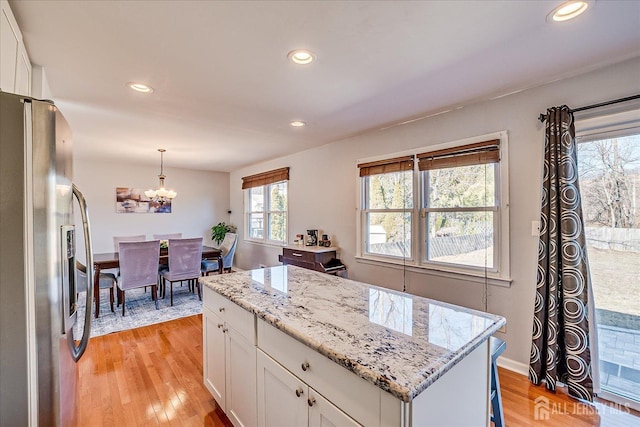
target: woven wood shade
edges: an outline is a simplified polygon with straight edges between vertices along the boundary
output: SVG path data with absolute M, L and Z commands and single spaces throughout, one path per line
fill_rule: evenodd
M 418 154 L 419 164 L 419 170 L 423 171 L 427 170 L 466 166 L 499 162 L 500 158 L 500 140 L 496 139 L 457 147 Z
M 284 167 L 286 168 L 282 168 L 245 177 L 243 177 L 242 190 L 251 188 L 270 184 L 287 180 L 289 180 L 289 167 Z
M 414 159 L 413 156 L 405 156 L 396 158 L 360 164 L 357 165 L 360 171 L 359 176 L 361 177 L 378 174 L 413 170 L 413 163 Z

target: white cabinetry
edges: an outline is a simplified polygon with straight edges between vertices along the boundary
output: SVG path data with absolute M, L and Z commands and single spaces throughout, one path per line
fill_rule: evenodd
M 294 426 L 352 427 L 360 425 L 369 427 L 460 426 L 487 426 L 489 422 L 489 349 L 487 340 L 482 343 L 410 402 L 404 402 L 261 319 L 205 286 L 203 291 L 204 377 L 204 383 L 235 426 L 258 426 L 267 427 Z
M 247 427 L 256 425 L 257 406 L 256 401 L 256 355 L 255 316 L 251 314 L 222 297 L 204 287 L 203 331 L 204 347 L 204 383 L 234 425 Z
M 23 42 L 21 33 L 13 14 L 6 0 L 0 0 L 0 88 L 4 91 L 23 95 L 30 96 L 31 92 L 31 65 Z
M 272 359 L 262 351 L 258 350 L 257 363 L 258 376 L 257 380 L 258 392 L 258 426 L 263 427 L 298 426 L 321 427 L 319 426 L 352 427 L 359 426 L 356 422 L 317 392 Z

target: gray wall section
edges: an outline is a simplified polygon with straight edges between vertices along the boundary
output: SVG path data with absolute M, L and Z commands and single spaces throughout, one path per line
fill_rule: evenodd
M 244 242 L 242 176 L 286 166 L 291 167 L 289 186 L 289 240 L 310 228 L 318 228 L 329 234 L 341 249 L 341 258 L 349 268 L 349 278 L 395 289 L 401 289 L 406 276 L 407 292 L 477 309 L 483 309 L 484 284 L 465 280 L 442 277 L 428 272 L 418 273 L 388 266 L 363 263 L 356 259 L 357 160 L 507 130 L 509 139 L 510 219 L 510 260 L 512 283 L 510 287 L 488 286 L 488 311 L 507 317 L 507 333 L 498 335 L 508 343 L 504 356 L 514 362 L 513 366 L 520 371 L 528 369 L 537 265 L 537 237 L 531 235 L 531 222 L 539 219 L 539 212 L 544 140 L 544 127 L 536 117 L 548 107 L 566 104 L 574 108 L 640 93 L 640 57 L 627 61 L 507 96 L 474 104 L 446 113 L 382 130 L 372 130 L 357 136 L 320 147 L 234 171 L 230 176 L 231 222 L 239 227 L 240 239 L 236 256 L 236 265 L 245 269 L 278 264 L 279 247 Z
M 14 95 L 0 97 L 0 426 L 25 425 L 28 418 L 27 343 L 25 286 L 24 231 L 24 145 L 23 132 L 24 114 L 22 105 Z

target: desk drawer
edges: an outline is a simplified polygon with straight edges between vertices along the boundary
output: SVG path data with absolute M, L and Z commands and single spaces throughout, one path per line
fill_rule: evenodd
M 283 248 L 283 257 L 290 260 L 295 260 L 301 262 L 311 263 L 314 264 L 316 258 L 315 253 L 311 252 L 307 252 L 302 250 L 297 250 L 293 249 Z

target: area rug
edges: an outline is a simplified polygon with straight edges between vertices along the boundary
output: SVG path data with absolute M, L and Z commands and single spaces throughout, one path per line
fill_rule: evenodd
M 92 317 L 91 337 L 94 337 L 172 320 L 201 313 L 202 309 L 202 302 L 198 298 L 197 293 L 191 293 L 185 281 L 183 287 L 178 283 L 174 283 L 173 298 L 173 306 L 170 306 L 170 299 L 168 293 L 165 299 L 159 299 L 159 309 L 156 310 L 154 302 L 151 298 L 150 288 L 145 292 L 143 288 L 126 291 L 126 300 L 125 317 L 122 316 L 122 306 L 118 307 L 114 304 L 115 313 L 110 311 L 108 292 L 102 291 L 100 303 L 100 314 L 98 319 Z M 78 300 L 78 321 L 74 329 L 74 338 L 79 339 L 82 335 L 84 324 L 84 318 L 86 297 L 84 292 L 80 292 Z

